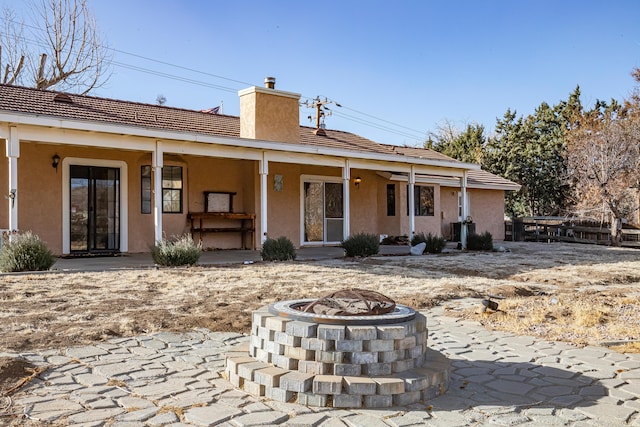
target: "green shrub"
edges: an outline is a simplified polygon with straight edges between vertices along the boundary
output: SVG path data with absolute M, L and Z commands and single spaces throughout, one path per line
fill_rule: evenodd
M 359 233 L 349 237 L 341 243 L 341 247 L 346 251 L 345 255 L 348 257 L 358 257 L 356 256 L 364 257 L 374 255 L 379 253 L 379 236 L 373 234 Z
M 488 251 L 493 250 L 492 235 L 488 231 L 481 234 L 470 233 L 467 238 L 467 250 L 481 250 Z
M 267 261 L 282 261 L 295 260 L 297 256 L 296 251 L 292 242 L 287 237 L 282 236 L 276 239 L 271 239 L 269 238 L 263 243 L 261 253 L 262 260 Z
M 426 243 L 425 252 L 434 254 L 441 253 L 444 248 L 446 244 L 446 240 L 442 237 L 429 233 L 425 235 L 425 234 L 421 232 L 414 235 L 414 236 L 411 240 L 411 246 L 415 246 L 420 243 Z
M 151 253 L 153 259 L 156 264 L 164 266 L 176 266 L 193 265 L 198 261 L 201 255 L 201 244 L 195 244 L 189 233 L 181 236 L 175 236 L 170 239 L 163 238 L 163 240 L 159 242 L 152 248 Z
M 48 270 L 55 262 L 55 257 L 40 238 L 29 231 L 13 235 L 13 241 L 3 237 L 2 251 L 0 253 L 0 271 L 7 272 L 36 271 Z

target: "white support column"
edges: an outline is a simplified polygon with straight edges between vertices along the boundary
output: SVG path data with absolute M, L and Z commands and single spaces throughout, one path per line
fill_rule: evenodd
M 345 164 L 343 168 L 343 234 L 343 241 L 350 237 L 350 163 L 348 159 L 345 159 Z
M 18 159 L 20 156 L 20 143 L 17 129 L 14 125 L 9 128 L 9 134 L 6 146 L 6 153 L 8 160 L 8 191 L 7 196 L 9 199 L 9 231 L 18 230 Z M 10 239 L 14 236 L 10 233 Z
M 465 223 L 469 215 L 468 209 L 467 190 L 467 171 L 465 170 L 461 179 L 461 185 L 462 207 L 462 219 L 463 221 L 460 228 L 460 235 L 461 245 L 463 249 L 467 249 L 467 243 L 468 225 Z
M 415 199 L 414 195 L 415 185 L 415 171 L 413 166 L 411 166 L 408 181 L 408 194 L 407 194 L 409 209 L 409 240 L 411 241 L 415 233 Z
M 152 154 L 152 166 L 154 173 L 154 189 L 153 193 L 154 207 L 154 234 L 155 242 L 159 242 L 163 240 L 162 207 L 163 206 L 162 199 L 162 179 L 163 157 L 162 141 L 156 141 L 156 147 Z
M 263 158 L 259 162 L 260 184 L 260 219 L 261 241 L 261 245 L 267 240 L 268 236 L 268 197 L 267 199 L 268 191 L 268 161 L 264 152 L 263 153 Z

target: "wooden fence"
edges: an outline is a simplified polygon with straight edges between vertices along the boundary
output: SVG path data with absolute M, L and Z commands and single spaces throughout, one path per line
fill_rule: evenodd
M 565 218 L 553 217 L 527 217 L 505 222 L 505 240 L 518 241 L 553 242 L 558 241 L 607 245 L 611 245 L 610 230 L 608 224 L 602 224 L 590 222 L 584 222 L 570 221 Z M 626 227 L 621 230 L 622 238 L 621 246 L 640 248 L 640 229 Z

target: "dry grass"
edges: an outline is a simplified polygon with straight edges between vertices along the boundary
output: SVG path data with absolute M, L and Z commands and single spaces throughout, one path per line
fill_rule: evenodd
M 567 341 L 582 345 L 593 344 L 609 345 L 618 351 L 636 352 L 639 346 L 633 342 L 640 339 L 640 296 L 628 296 L 619 291 L 609 292 L 586 291 L 581 293 L 569 292 L 561 292 L 550 295 L 508 298 L 499 302 L 498 311 L 471 309 L 461 312 L 461 316 L 477 320 L 488 328 L 513 332 L 517 334 L 537 336 L 550 340 Z M 612 343 L 620 343 L 628 340 L 631 344 L 613 346 Z
M 502 313 L 480 315 L 468 311 L 462 314 L 478 319 L 489 327 L 582 343 L 640 338 L 637 331 L 638 313 L 637 286 L 640 281 L 640 254 L 638 250 L 555 243 L 503 243 L 512 251 L 501 253 L 453 253 L 415 257 L 380 257 L 361 260 L 330 260 L 319 262 L 256 263 L 252 265 L 132 270 L 93 272 L 0 275 L 0 351 L 30 351 L 71 346 L 165 330 L 184 331 L 199 327 L 222 331 L 249 332 L 251 310 L 278 300 L 319 296 L 344 288 L 358 287 L 378 291 L 415 308 L 429 307 L 450 299 L 500 294 L 509 297 L 501 302 Z

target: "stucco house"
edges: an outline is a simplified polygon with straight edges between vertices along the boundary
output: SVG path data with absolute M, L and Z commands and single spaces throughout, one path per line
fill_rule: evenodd
M 119 252 L 146 252 L 162 237 L 190 233 L 208 249 L 258 248 L 267 237 L 287 236 L 296 246 L 333 245 L 358 232 L 397 236 L 430 231 L 452 240 L 456 224 L 471 215 L 477 232 L 490 231 L 495 239 L 504 239 L 504 191 L 519 189 L 518 185 L 482 170 L 478 165 L 456 161 L 432 150 L 385 145 L 345 132 L 299 125 L 300 95 L 275 89 L 274 81 L 268 78 L 266 87 L 251 87 L 240 91 L 240 117 L 5 85 L 0 85 L 0 141 L 5 147 L 6 161 L 0 163 L 0 181 L 5 197 L 0 198 L 0 228 L 6 230 L 30 230 L 41 237 L 55 254 L 93 254 Z

